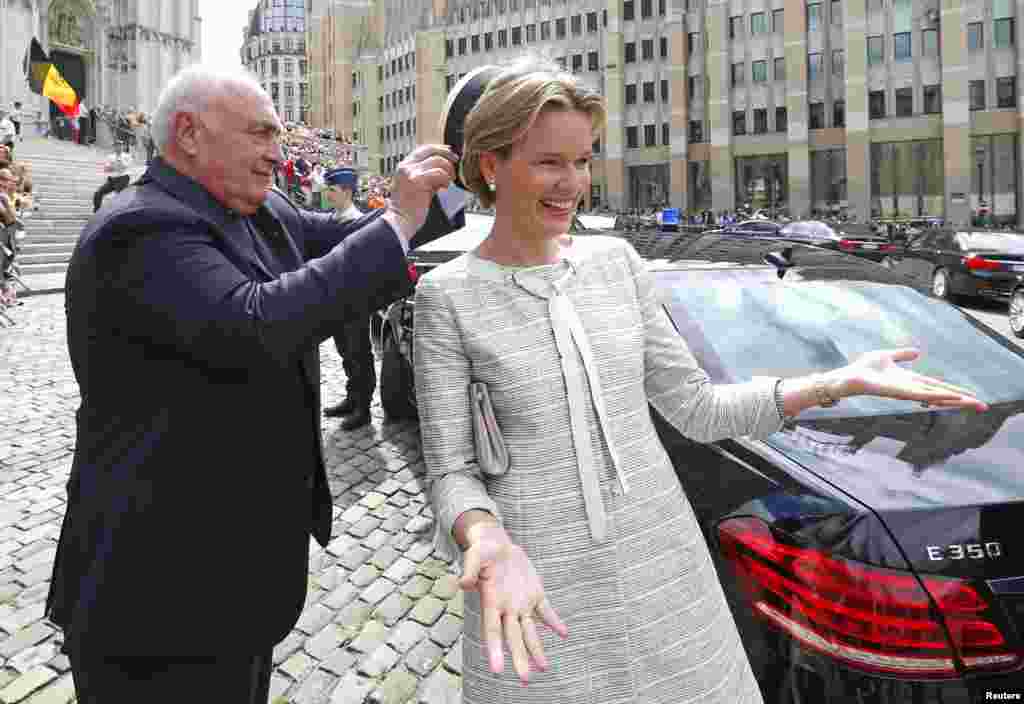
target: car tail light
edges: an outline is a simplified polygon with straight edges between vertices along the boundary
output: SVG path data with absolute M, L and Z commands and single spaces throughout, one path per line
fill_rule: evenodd
M 993 271 L 1002 268 L 999 262 L 986 259 L 975 254 L 971 254 L 962 259 L 963 264 L 970 270 Z
M 895 250 L 895 245 L 891 243 L 884 243 L 879 245 L 878 251 L 883 252 L 890 252 Z
M 806 646 L 865 670 L 917 678 L 949 678 L 958 676 L 957 660 L 965 670 L 998 670 L 1015 668 L 1021 660 L 988 616 L 990 605 L 974 587 L 960 579 L 926 576 L 920 580 L 910 572 L 877 567 L 832 556 L 821 550 L 794 546 L 777 541 L 766 523 L 754 518 L 736 518 L 721 523 L 718 530 L 722 553 L 734 568 L 756 614 Z
M 839 242 L 839 248 L 846 251 L 854 250 L 858 246 L 856 242 L 848 239 L 842 238 Z

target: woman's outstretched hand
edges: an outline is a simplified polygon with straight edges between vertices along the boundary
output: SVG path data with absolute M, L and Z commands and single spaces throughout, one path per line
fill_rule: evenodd
M 543 650 L 537 626 L 541 623 L 549 627 L 564 639 L 569 631 L 546 599 L 540 577 L 522 548 L 512 542 L 499 525 L 481 527 L 464 556 L 464 569 L 460 584 L 464 590 L 479 592 L 482 611 L 484 643 L 491 672 L 500 673 L 504 667 L 503 641 L 508 644 L 514 667 L 524 686 L 528 681 L 530 671 L 546 671 L 549 665 Z
M 829 374 L 839 386 L 841 396 L 867 395 L 916 401 L 926 406 L 953 408 L 972 408 L 978 411 L 988 411 L 988 405 L 973 396 L 970 391 L 935 378 L 922 375 L 900 366 L 899 362 L 913 361 L 920 357 L 920 352 L 912 347 L 903 349 L 876 351 L 865 354 L 853 363 Z

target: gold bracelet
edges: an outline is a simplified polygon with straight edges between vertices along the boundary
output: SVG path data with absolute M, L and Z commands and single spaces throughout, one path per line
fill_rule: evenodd
M 840 399 L 832 397 L 828 392 L 824 375 L 819 375 L 815 381 L 813 386 L 820 407 L 827 408 L 835 406 Z

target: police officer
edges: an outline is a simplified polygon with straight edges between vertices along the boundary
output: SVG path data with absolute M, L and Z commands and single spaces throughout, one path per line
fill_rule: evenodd
M 341 425 L 342 430 L 352 430 L 370 423 L 370 406 L 376 383 L 375 370 L 370 338 L 370 317 L 347 323 L 334 337 L 335 346 L 343 361 L 343 366 L 347 377 L 346 398 L 339 403 L 323 408 L 324 415 L 330 417 L 344 416 Z M 345 221 L 362 217 L 363 213 L 353 204 L 353 195 L 358 182 L 358 174 L 352 168 L 335 168 L 325 174 L 323 195 L 339 220 Z

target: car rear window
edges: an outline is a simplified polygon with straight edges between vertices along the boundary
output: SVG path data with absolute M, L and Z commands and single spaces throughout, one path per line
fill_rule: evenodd
M 906 367 L 920 373 L 938 377 L 973 391 L 982 400 L 993 403 L 1024 399 L 1024 357 L 952 305 L 928 297 L 907 286 L 869 282 L 804 280 L 792 275 L 780 281 L 772 271 L 730 270 L 708 271 L 690 270 L 659 277 L 664 302 L 673 322 L 700 363 L 716 383 L 744 382 L 760 376 L 781 377 L 801 376 L 847 365 L 864 353 L 875 350 L 914 347 L 923 352 L 919 359 Z M 917 411 L 921 408 L 905 401 L 866 397 L 848 398 L 832 409 L 815 409 L 807 413 L 832 417 L 873 415 Z

